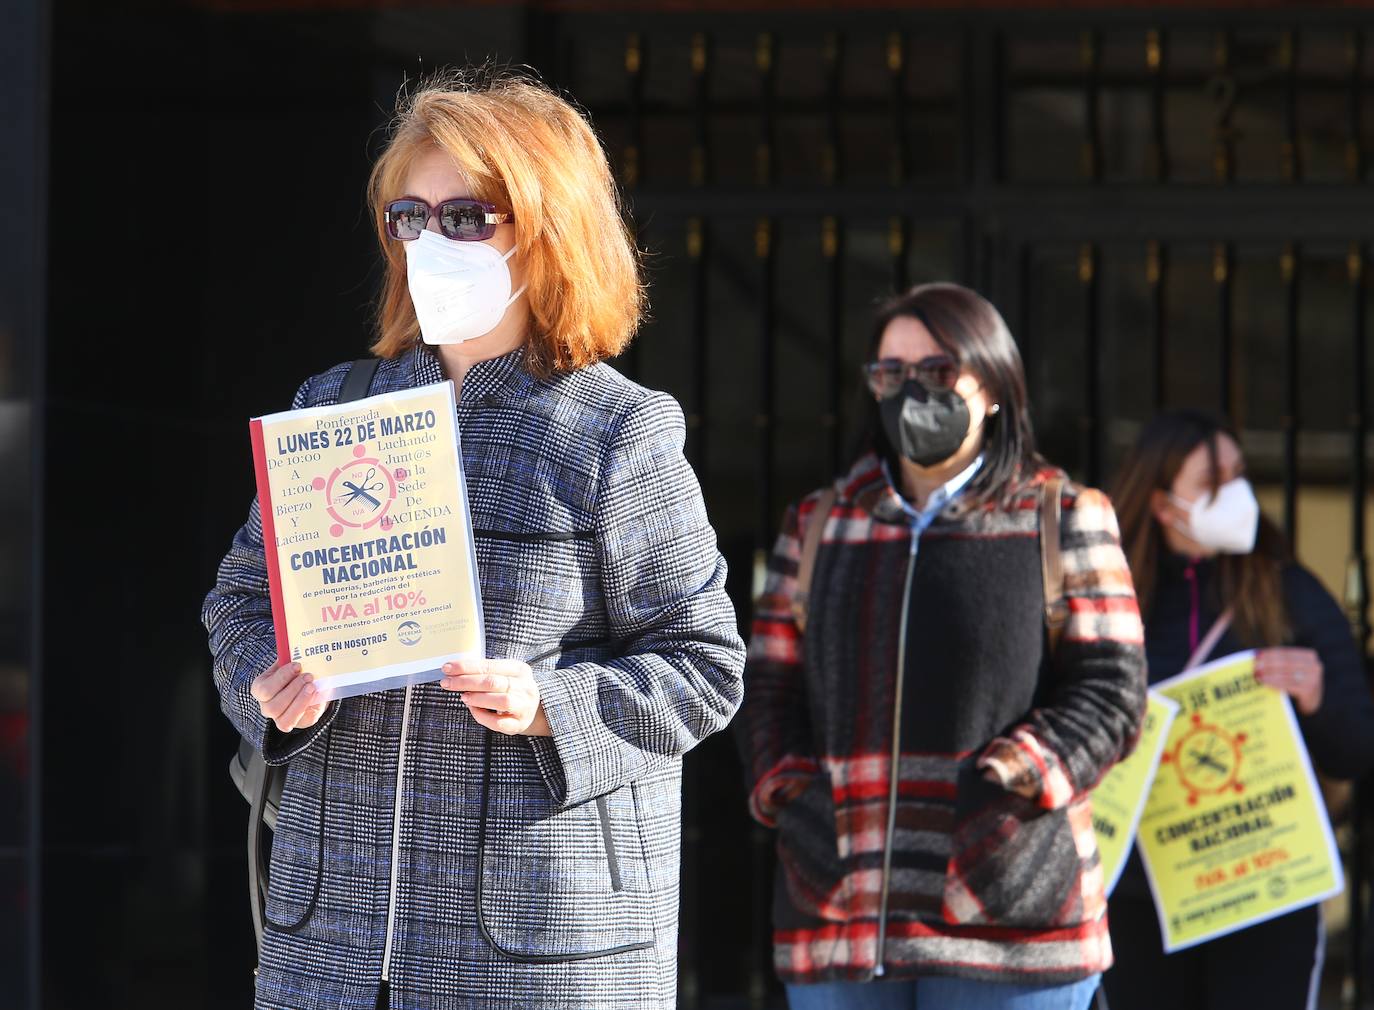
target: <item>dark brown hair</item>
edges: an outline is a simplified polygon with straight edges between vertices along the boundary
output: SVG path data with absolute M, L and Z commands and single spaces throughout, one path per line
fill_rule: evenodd
M 919 285 L 884 302 L 876 312 L 867 359 L 875 359 L 885 331 L 896 318 L 909 317 L 920 321 L 942 349 L 979 379 L 991 403 L 1000 404 L 999 412 L 987 416 L 984 422 L 984 464 L 970 484 L 964 501 L 971 507 L 1006 502 L 1021 483 L 1043 463 L 1036 452 L 1023 365 L 1017 346 L 998 310 L 978 293 L 957 284 L 940 282 Z M 898 457 L 883 428 L 876 400 L 865 390 L 865 422 L 861 432 L 860 451 L 874 450 L 884 457 L 895 476 Z
M 1112 497 L 1141 612 L 1148 624 L 1164 540 L 1151 506 L 1155 490 L 1170 491 L 1184 461 L 1201 444 L 1209 455 L 1212 493 L 1219 488 L 1218 438 L 1225 434 L 1240 444 L 1237 434 L 1222 419 L 1204 411 L 1181 409 L 1162 412 L 1145 426 L 1118 473 Z M 1262 514 L 1255 548 L 1247 555 L 1221 554 L 1216 559 L 1219 578 L 1219 607 L 1233 607 L 1236 635 L 1249 647 L 1275 646 L 1287 641 L 1289 630 L 1281 583 L 1281 568 L 1292 555 L 1282 533 Z

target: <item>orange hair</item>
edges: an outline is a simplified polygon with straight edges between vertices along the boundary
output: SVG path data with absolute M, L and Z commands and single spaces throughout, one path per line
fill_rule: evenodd
M 448 153 L 476 197 L 513 213 L 517 248 L 524 267 L 531 321 L 526 367 L 539 377 L 576 370 L 619 354 L 631 341 L 647 306 L 638 254 L 625 221 L 607 157 L 591 127 L 572 105 L 538 82 L 506 74 L 479 81 L 469 74 L 431 79 L 401 102 L 388 144 L 371 171 L 368 196 L 386 269 L 377 314 L 378 333 L 373 352 L 390 359 L 412 348 L 420 333 L 409 294 L 404 247 L 386 233 L 383 205 L 403 195 L 403 183 L 416 156 L 436 147 Z

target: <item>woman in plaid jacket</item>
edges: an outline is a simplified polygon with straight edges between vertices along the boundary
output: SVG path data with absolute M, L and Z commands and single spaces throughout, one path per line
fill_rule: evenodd
M 643 300 L 636 259 L 601 146 L 578 112 L 542 86 L 509 77 L 474 87 L 452 82 L 423 88 L 408 101 L 372 176 L 371 197 L 386 266 L 374 393 L 453 380 L 491 659 L 445 667 L 443 681 L 329 703 L 316 689 L 308 664 L 277 664 L 258 505 L 235 538 L 204 608 L 221 705 L 237 730 L 288 771 L 275 834 L 256 1005 L 261 1008 L 669 1007 L 674 1006 L 681 762 L 684 752 L 728 722 L 740 701 L 744 649 L 724 586 L 726 574 L 693 472 L 683 458 L 684 422 L 675 401 L 631 383 L 600 362 L 624 349 L 639 320 Z M 296 408 L 336 402 L 347 365 L 307 380 L 292 403 Z
M 779 874 L 775 884 L 775 965 L 794 1008 L 946 1008 L 1082 1010 L 1111 959 L 1100 868 L 1087 792 L 1135 744 L 1145 700 L 1141 624 L 1111 505 L 1098 490 L 1063 484 L 1060 542 L 1067 620 L 1053 650 L 1047 640 L 1038 524 L 1046 482 L 1064 478 L 1035 454 L 1019 352 L 997 311 L 977 294 L 952 284 L 920 286 L 886 304 L 877 317 L 867 370 L 873 406 L 871 446 L 828 493 L 816 492 L 788 511 L 756 609 L 740 729 L 756 820 L 778 829 Z M 808 599 L 798 599 L 803 544 L 811 529 L 819 533 Z

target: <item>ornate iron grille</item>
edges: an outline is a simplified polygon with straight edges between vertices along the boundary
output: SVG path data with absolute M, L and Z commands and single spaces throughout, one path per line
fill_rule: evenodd
M 1140 423 L 1162 405 L 1217 407 L 1245 431 L 1251 469 L 1301 551 L 1300 503 L 1344 498 L 1348 535 L 1322 574 L 1339 589 L 1360 642 L 1369 640 L 1366 550 L 1368 244 L 1374 227 L 1367 159 L 1370 18 L 1357 12 L 1151 12 L 946 14 L 909 11 L 686 14 L 545 13 L 530 20 L 530 62 L 587 106 L 619 170 L 649 265 L 656 315 L 623 365 L 646 383 L 675 392 L 689 414 L 691 453 L 728 555 L 741 616 L 748 616 L 751 579 L 786 502 L 826 481 L 846 463 L 872 301 L 918 280 L 950 278 L 978 287 L 1002 308 L 1025 354 L 1041 447 L 1085 481 L 1101 484 Z M 757 1006 L 769 1000 L 770 835 L 746 824 L 729 742 L 713 741 L 687 765 L 681 972 L 683 1006 L 742 987 Z M 1350 950 L 1359 951 L 1364 832 L 1353 841 Z M 748 923 L 730 916 L 740 894 L 750 894 Z

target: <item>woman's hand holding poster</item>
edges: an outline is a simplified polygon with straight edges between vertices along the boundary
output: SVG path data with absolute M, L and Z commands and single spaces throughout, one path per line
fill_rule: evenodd
M 1154 689 L 1180 706 L 1167 738 L 1139 826 L 1137 841 L 1153 891 L 1166 953 L 1179 950 L 1333 896 L 1343 889 L 1339 858 L 1326 812 L 1288 696 L 1254 680 L 1254 652 L 1241 652 L 1204 665 L 1154 685 Z

